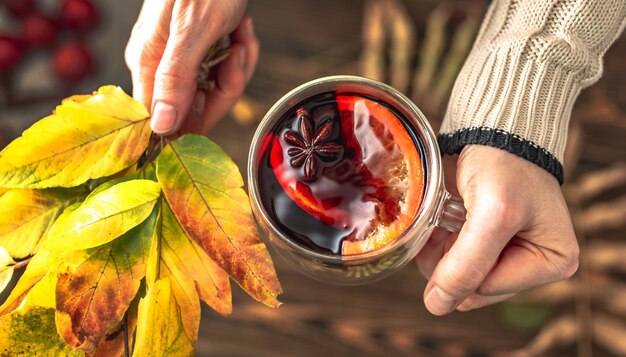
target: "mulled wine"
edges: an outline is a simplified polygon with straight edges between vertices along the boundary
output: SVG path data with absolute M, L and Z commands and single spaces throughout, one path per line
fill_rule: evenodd
M 371 252 L 392 242 L 406 230 L 416 218 L 422 202 L 426 180 L 424 146 L 406 119 L 390 105 L 378 99 L 357 91 L 337 90 L 317 94 L 307 98 L 285 111 L 263 138 L 258 157 L 259 162 L 256 176 L 260 201 L 269 218 L 282 233 L 296 244 L 321 254 L 347 256 Z

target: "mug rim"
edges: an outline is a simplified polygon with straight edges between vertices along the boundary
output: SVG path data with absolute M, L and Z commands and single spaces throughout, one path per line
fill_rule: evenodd
M 248 157 L 247 170 L 249 195 L 253 210 L 260 214 L 263 222 L 257 222 L 261 226 L 265 225 L 270 229 L 270 242 L 276 237 L 291 250 L 325 262 L 343 264 L 350 263 L 354 264 L 379 258 L 407 243 L 421 232 L 437 224 L 441 207 L 441 202 L 445 193 L 443 186 L 441 157 L 435 134 L 425 116 L 411 100 L 393 87 L 378 81 L 363 77 L 348 75 L 333 75 L 312 80 L 299 85 L 282 96 L 267 112 L 259 124 L 253 137 Z M 418 137 L 424 144 L 424 157 L 425 183 L 424 194 L 418 213 L 409 226 L 395 239 L 390 243 L 377 249 L 363 253 L 346 255 L 338 254 L 327 254 L 312 250 L 295 242 L 284 234 L 271 219 L 262 204 L 256 176 L 258 172 L 260 151 L 263 145 L 262 140 L 284 113 L 298 103 L 313 95 L 336 90 L 341 86 L 341 90 L 364 86 L 373 91 L 366 94 L 385 102 L 401 112 L 405 118 L 412 126 Z M 307 93 L 304 97 L 300 97 L 303 93 Z

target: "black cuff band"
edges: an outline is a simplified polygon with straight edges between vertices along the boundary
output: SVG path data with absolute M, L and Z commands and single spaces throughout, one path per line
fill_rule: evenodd
M 462 129 L 451 134 L 440 134 L 438 137 L 439 146 L 442 153 L 451 154 L 459 154 L 465 145 L 476 144 L 485 145 L 502 149 L 519 156 L 543 168 L 556 177 L 556 178 L 562 186 L 564 178 L 563 166 L 556 157 L 544 149 L 516 135 L 497 129 L 485 127 L 471 128 Z

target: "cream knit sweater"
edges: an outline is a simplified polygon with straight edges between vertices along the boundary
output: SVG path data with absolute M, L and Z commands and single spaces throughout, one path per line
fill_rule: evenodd
M 563 183 L 563 169 L 562 162 L 570 113 L 574 102 L 581 90 L 595 82 L 602 74 L 602 56 L 618 36 L 626 23 L 626 0 L 494 0 L 491 4 L 471 52 L 456 81 L 439 137 L 441 150 L 447 154 L 458 153 L 468 144 L 483 144 L 504 149 L 535 163 L 552 173 L 559 182 Z

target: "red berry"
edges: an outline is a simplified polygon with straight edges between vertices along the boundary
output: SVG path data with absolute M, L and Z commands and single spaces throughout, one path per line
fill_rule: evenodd
M 17 38 L 12 36 L 6 35 L 0 35 L 0 72 L 7 71 L 13 69 L 20 61 L 23 56 L 24 52 L 24 46 L 22 42 Z
M 99 16 L 96 8 L 90 0 L 65 0 L 62 5 L 61 10 L 61 15 L 60 15 L 62 23 L 70 28 L 77 30 L 84 30 L 92 28 L 97 24 Z
M 55 73 L 63 80 L 69 82 L 75 82 L 80 80 L 92 72 L 94 68 L 92 55 L 90 50 L 81 43 L 68 43 L 59 48 L 55 54 L 53 63 Z
M 10 13 L 17 17 L 23 17 L 32 13 L 33 13 L 35 8 L 32 0 L 4 0 L 3 3 L 7 9 Z
M 34 13 L 24 18 L 22 25 L 22 37 L 27 44 L 33 46 L 52 46 L 56 41 L 57 33 L 58 31 L 57 26 L 53 19 L 43 14 Z

